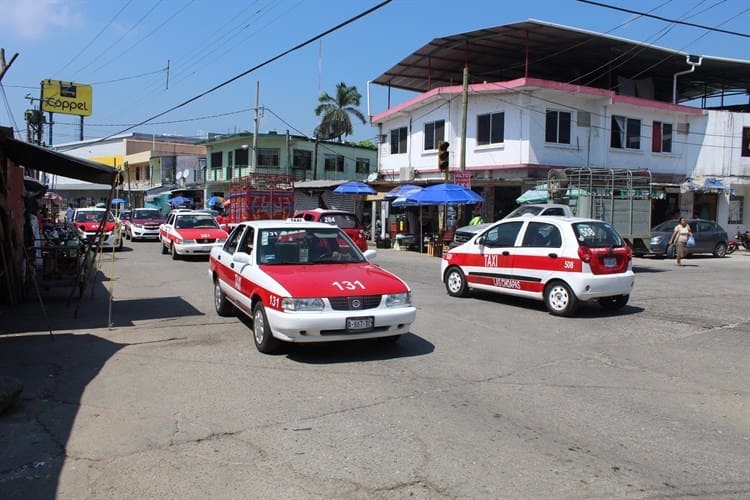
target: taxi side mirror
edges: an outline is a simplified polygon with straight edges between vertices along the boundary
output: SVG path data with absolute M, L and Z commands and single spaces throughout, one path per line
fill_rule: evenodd
M 482 235 L 484 236 L 480 236 L 476 241 L 476 244 L 479 245 L 485 245 L 486 241 L 486 235 Z
M 369 249 L 365 251 L 363 255 L 364 255 L 365 259 L 369 261 L 374 259 L 375 258 L 377 254 L 376 250 L 372 249 Z
M 233 254 L 233 261 L 238 263 L 245 264 L 251 264 L 251 255 L 245 252 L 237 252 Z

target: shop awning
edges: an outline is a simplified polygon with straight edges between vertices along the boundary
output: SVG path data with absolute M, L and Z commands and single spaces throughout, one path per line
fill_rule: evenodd
M 113 185 L 120 176 L 120 171 L 112 167 L 87 160 L 70 156 L 62 153 L 10 138 L 0 138 L 0 145 L 10 159 L 17 164 L 32 169 L 98 184 Z
M 715 177 L 711 177 L 695 176 L 697 177 L 687 178 L 680 186 L 680 191 L 683 193 L 691 192 L 706 193 L 721 194 L 726 193 L 735 194 L 734 190 L 721 179 Z

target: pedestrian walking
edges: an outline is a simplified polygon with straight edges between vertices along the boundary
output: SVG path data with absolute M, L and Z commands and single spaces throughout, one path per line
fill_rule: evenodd
M 687 223 L 687 219 L 685 217 L 681 217 L 678 223 L 675 227 L 669 242 L 670 245 L 675 245 L 676 265 L 682 266 L 681 260 L 687 256 L 687 246 L 688 238 L 692 238 L 692 232 L 690 227 Z

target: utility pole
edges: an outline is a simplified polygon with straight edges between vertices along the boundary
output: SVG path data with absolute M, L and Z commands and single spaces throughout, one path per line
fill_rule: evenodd
M 463 72 L 462 108 L 461 136 L 460 149 L 460 158 L 459 163 L 461 171 L 464 171 L 466 167 L 466 138 L 467 122 L 468 100 L 468 79 L 469 81 L 468 65 L 465 65 Z
M 256 81 L 256 95 L 254 113 L 254 124 L 253 135 L 252 150 L 251 155 L 252 165 L 251 172 L 257 173 L 257 138 L 259 127 L 259 81 Z

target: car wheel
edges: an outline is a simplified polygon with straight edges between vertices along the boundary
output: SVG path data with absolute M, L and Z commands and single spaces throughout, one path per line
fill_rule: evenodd
M 234 309 L 233 305 L 228 301 L 225 295 L 221 290 L 219 280 L 215 278 L 214 283 L 214 297 L 215 307 L 216 311 L 219 316 L 225 317 L 233 315 Z
M 169 253 L 169 251 L 165 244 L 163 240 L 161 242 L 161 253 L 164 254 L 164 255 Z
M 468 295 L 468 285 L 464 274 L 458 267 L 452 267 L 446 272 L 445 279 L 445 285 L 447 293 L 451 296 L 456 297 L 464 297 Z
M 177 260 L 179 259 L 179 255 L 176 250 L 176 246 L 173 242 L 170 248 L 171 256 L 173 260 Z
M 719 242 L 716 246 L 713 251 L 713 255 L 720 258 L 725 257 L 727 253 L 727 246 L 724 242 Z
M 611 311 L 616 311 L 622 309 L 627 303 L 629 299 L 629 295 L 618 295 L 620 296 L 606 297 L 598 299 L 598 301 L 602 307 L 606 310 Z
M 573 314 L 577 308 L 578 304 L 578 300 L 568 285 L 561 281 L 554 281 L 546 286 L 544 293 L 545 304 L 549 312 L 554 315 L 563 316 L 568 316 Z
M 263 304 L 259 301 L 254 308 L 253 313 L 253 336 L 256 347 L 259 351 L 265 354 L 271 354 L 277 351 L 280 346 L 280 341 L 272 336 Z

